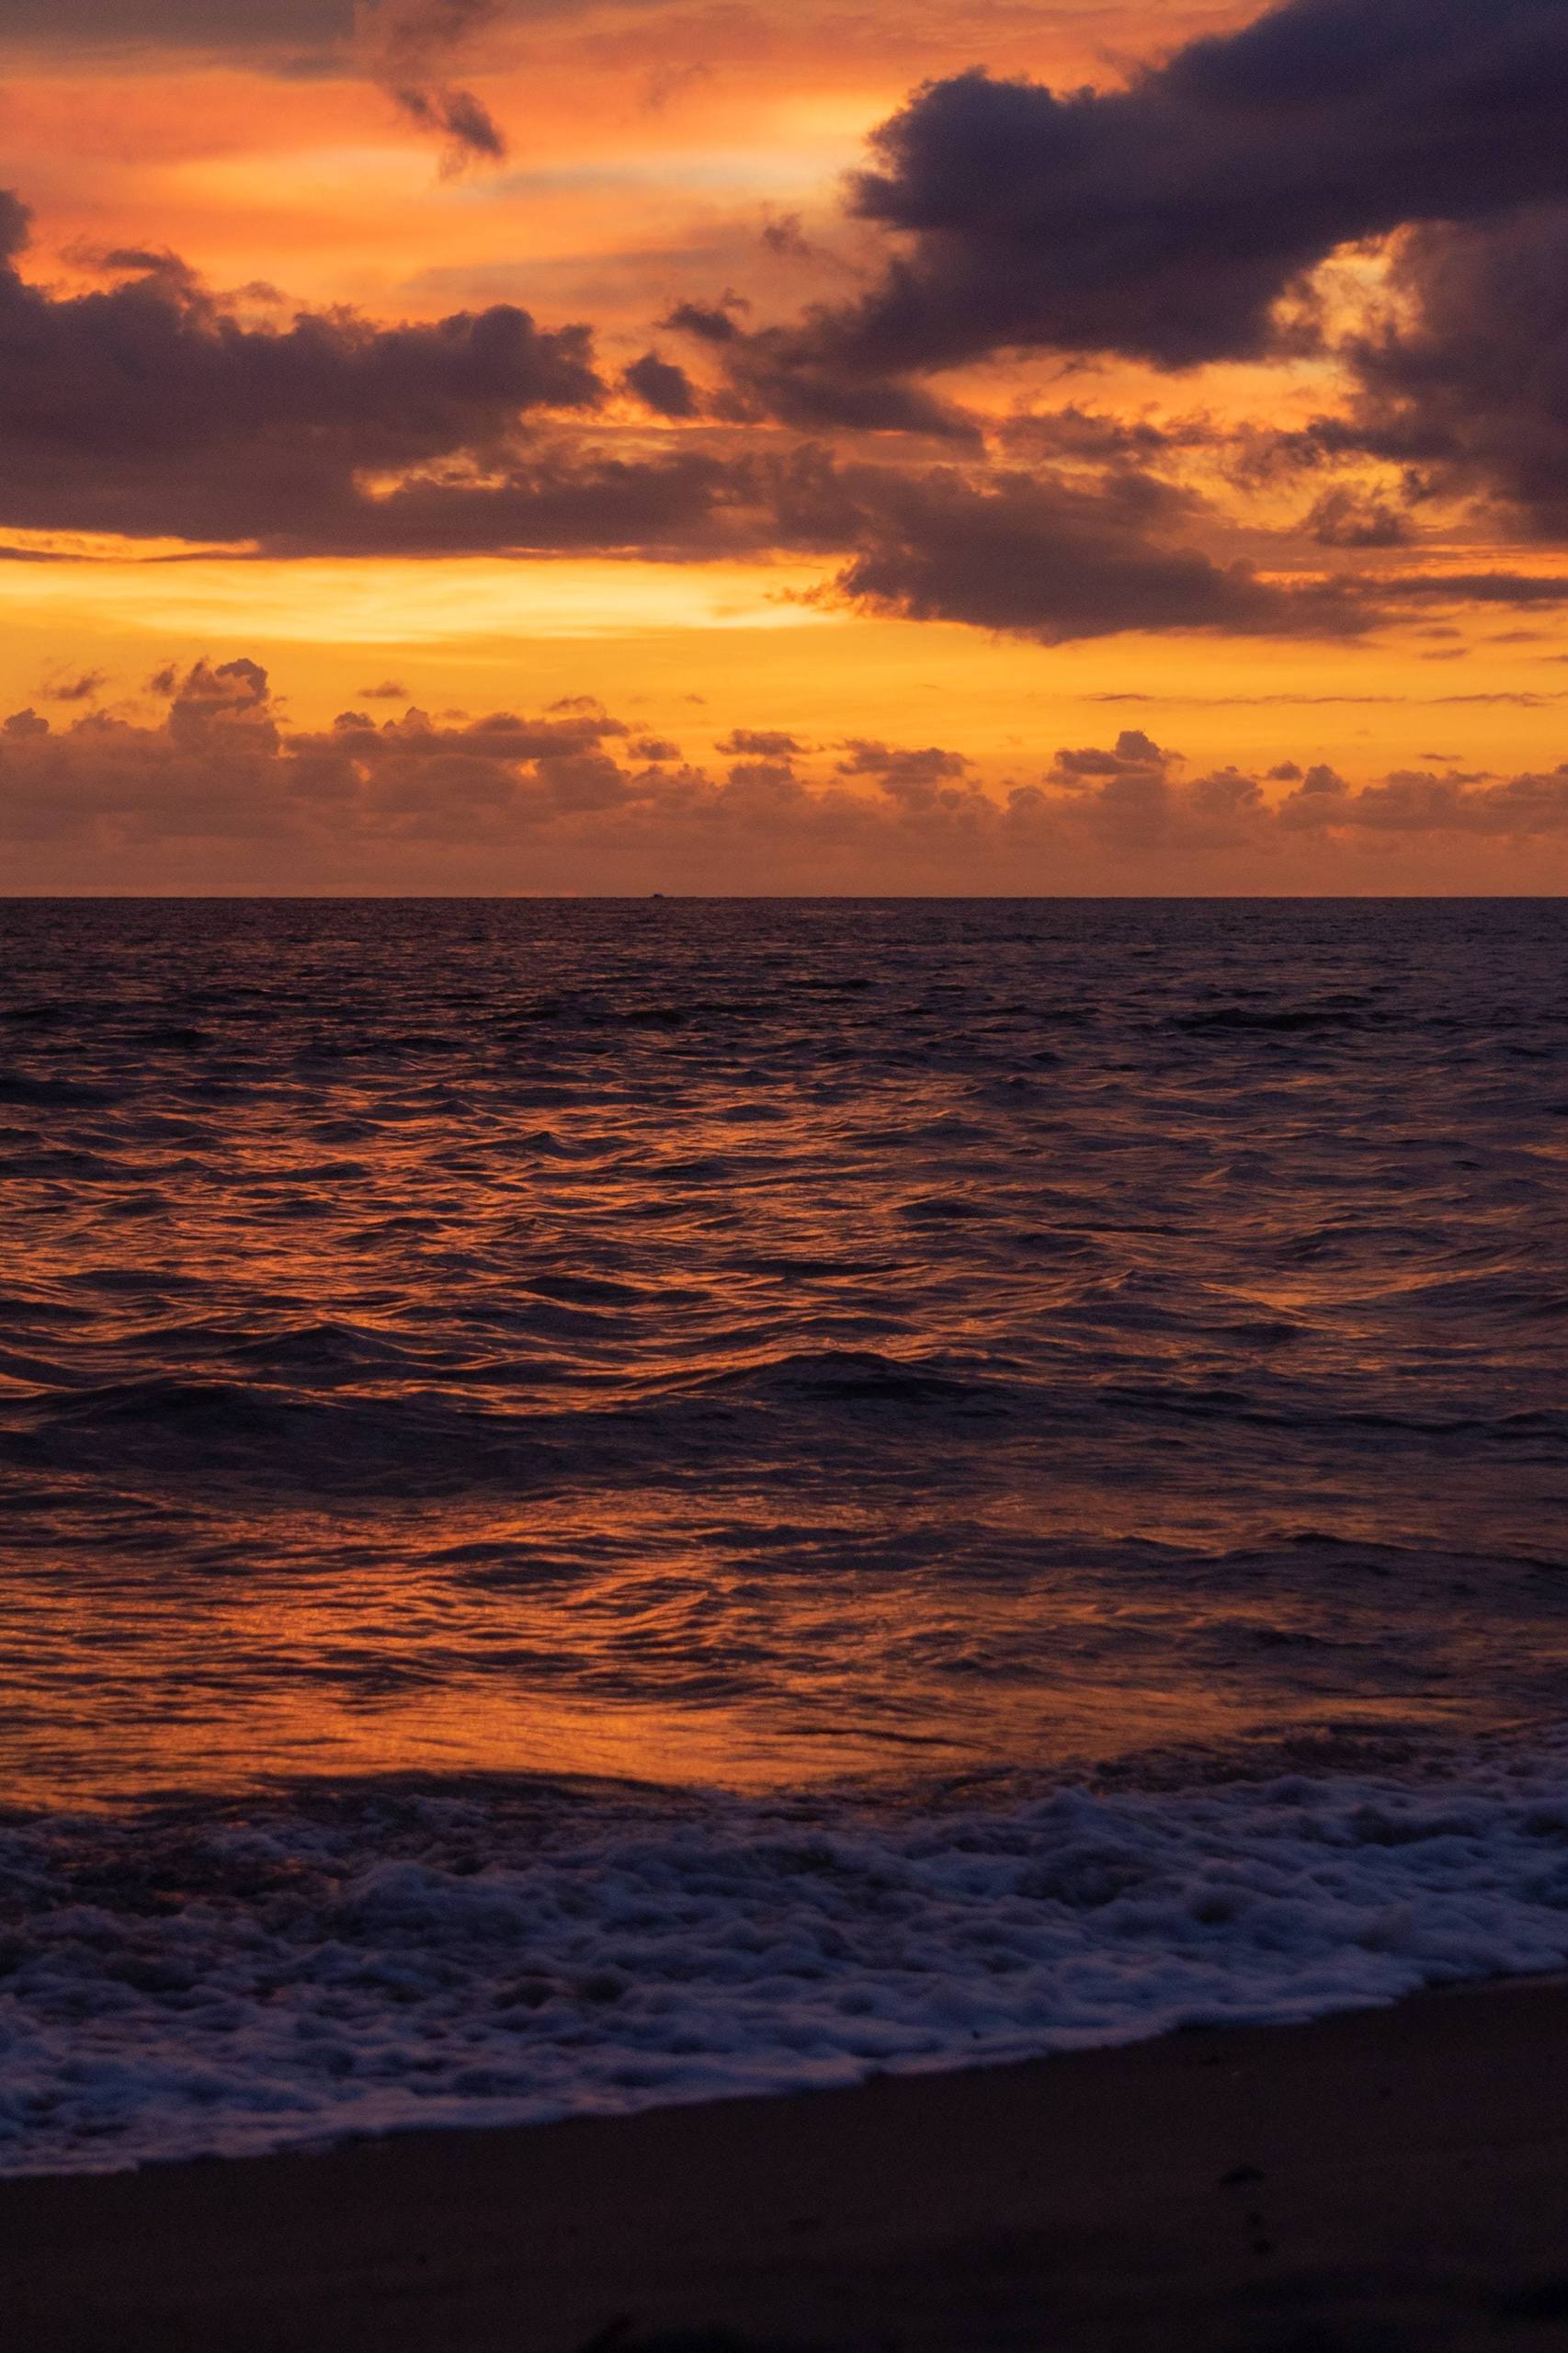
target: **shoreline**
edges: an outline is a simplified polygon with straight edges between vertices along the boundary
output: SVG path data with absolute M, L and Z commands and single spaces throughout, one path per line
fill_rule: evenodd
M 1481 1981 L 1295 2025 L 1187 2029 L 1145 2041 L 965 2071 L 881 2076 L 853 2088 L 733 2098 L 532 2126 L 418 2130 L 301 2153 L 159 2164 L 114 2174 L 22 2177 L 0 2182 L 0 2304 L 12 2353 L 422 2353 L 440 2346 L 472 2353 L 968 2353 L 1038 2346 L 1084 2353 L 1411 2353 L 1568 2341 L 1568 1975 Z

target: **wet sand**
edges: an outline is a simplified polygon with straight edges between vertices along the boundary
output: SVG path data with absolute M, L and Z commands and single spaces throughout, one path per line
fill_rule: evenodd
M 620 2353 L 840 2347 L 875 2353 L 1039 2347 L 1053 2353 L 1442 2353 L 1445 2347 L 1568 2346 L 1568 1980 L 1537 1980 L 1439 1995 L 1300 2027 L 1187 2031 L 1153 2043 L 968 2074 L 880 2080 L 857 2089 L 513 2131 L 429 2132 L 311 2154 L 165 2166 L 131 2175 L 0 2184 L 0 2332 L 10 2353 Z

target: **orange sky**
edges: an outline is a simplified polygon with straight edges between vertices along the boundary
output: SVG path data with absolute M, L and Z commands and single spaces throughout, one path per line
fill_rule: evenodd
M 819 809 L 778 869 L 785 888 L 1565 889 L 1568 833 L 1551 793 L 1474 800 L 1568 759 L 1568 667 L 1550 580 L 1567 567 L 1551 524 L 1474 462 L 1386 455 L 1345 353 L 1390 293 L 1400 233 L 1335 246 L 1293 280 L 1279 313 L 1312 311 L 1315 332 L 1177 367 L 1133 351 L 996 345 L 898 380 L 966 415 L 958 438 L 778 411 L 764 415 L 727 349 L 663 324 L 682 302 L 790 336 L 816 304 L 840 314 L 884 273 L 901 240 L 845 200 L 869 134 L 920 86 L 983 64 L 994 76 L 1112 90 L 1194 36 L 1247 24 L 1256 8 L 1203 5 L 920 6 L 490 6 L 361 8 L 355 33 L 339 1 L 132 0 L 60 10 L 18 0 L 0 29 L 5 179 L 32 216 L 15 269 L 62 321 L 82 295 L 111 292 L 173 255 L 222 300 L 193 332 L 280 334 L 300 312 L 361 314 L 366 331 L 516 304 L 549 333 L 583 322 L 602 395 L 530 413 L 515 438 L 420 450 L 392 420 L 352 494 L 448 503 L 566 449 L 577 474 L 691 466 L 724 478 L 718 522 L 613 526 L 547 547 L 436 524 L 434 539 L 312 537 L 308 501 L 267 545 L 245 504 L 184 497 L 178 448 L 158 449 L 155 494 L 108 423 L 62 458 L 76 393 L 29 393 L 28 329 L 0 312 L 0 430 L 39 434 L 0 525 L 0 708 L 49 720 L 49 773 L 35 734 L 0 743 L 0 854 L 17 888 L 546 888 L 764 887 L 777 847 L 693 858 L 687 811 L 665 847 L 642 800 L 635 827 L 570 813 L 545 856 L 537 827 L 403 831 L 362 813 L 333 835 L 294 824 L 238 847 L 233 809 L 204 836 L 187 795 L 176 830 L 125 779 L 170 760 L 168 699 L 196 662 L 261 665 L 279 759 L 349 710 L 381 722 L 413 704 L 454 736 L 475 716 L 590 696 L 721 789 L 734 731 L 789 737 L 791 790 L 864 797 L 885 817 L 891 786 L 844 750 L 856 741 L 952 753 L 967 793 L 1074 790 L 1062 748 L 1112 750 L 1124 729 L 1182 756 L 1158 770 L 1175 808 L 1134 840 L 1108 820 L 1019 850 L 927 831 L 918 856 L 874 824 L 846 846 Z M 1068 533 L 1046 620 L 880 583 L 911 531 L 897 500 L 903 481 L 935 483 L 945 531 L 967 529 L 994 492 L 1066 502 Z M 1211 610 L 1139 602 L 1078 624 L 1071 597 L 1077 514 L 1091 535 L 1200 559 Z M 1425 816 L 1272 824 L 1298 774 L 1324 764 L 1357 790 L 1396 772 L 1438 779 Z M 810 529 L 756 520 L 804 449 L 835 471 Z M 1211 770 L 1236 768 L 1258 784 L 1244 823 L 1193 822 L 1185 795 Z M 687 371 L 692 413 L 660 415 L 620 374 L 648 351 Z M 325 430 L 286 415 L 234 451 L 233 485 Z M 454 153 L 440 118 L 454 90 L 477 100 L 506 151 Z M 1354 415 L 1359 439 L 1298 463 L 1286 444 Z M 876 511 L 874 551 L 832 527 L 836 496 Z M 1301 616 L 1239 621 L 1253 580 Z M 1354 625 L 1323 618 L 1323 583 L 1356 600 Z M 1119 446 L 1063 435 L 1062 414 L 1121 434 Z M 62 338 L 70 366 L 102 367 Z

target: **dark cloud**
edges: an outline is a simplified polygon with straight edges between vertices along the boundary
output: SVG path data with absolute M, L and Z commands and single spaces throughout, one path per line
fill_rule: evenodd
M 380 327 L 343 311 L 249 325 L 169 256 L 98 293 L 62 298 L 0 270 L 0 520 L 16 528 L 78 529 L 255 544 L 268 554 L 573 551 L 686 557 L 780 549 L 847 559 L 838 593 L 876 608 L 1063 641 L 1132 629 L 1345 630 L 1358 619 L 1348 590 L 1272 585 L 1244 566 L 1220 564 L 1189 544 L 1207 518 L 1179 494 L 1128 463 L 1064 482 L 1048 473 L 842 463 L 819 447 L 750 451 L 689 433 L 650 453 L 619 457 L 612 442 L 539 426 L 537 411 L 591 410 L 603 395 L 585 327 L 545 330 L 507 304 L 425 325 Z M 651 354 L 631 381 L 670 403 L 672 388 Z M 19 247 L 27 215 L 13 199 L 0 206 L 0 235 Z
M 1131 462 L 1147 466 L 1182 446 L 1211 446 L 1219 437 L 1207 422 L 1180 430 L 1143 420 L 1127 419 L 1070 404 L 1058 410 L 1017 415 L 1005 419 L 996 428 L 996 439 L 1008 453 L 1021 459 L 1057 459 L 1099 464 Z
M 1343 635 L 1426 606 L 1568 602 L 1568 581 L 1524 572 L 1280 579 L 1212 554 L 1215 514 L 1155 473 L 1165 428 L 1123 430 L 1076 408 L 1019 422 L 1040 439 L 1030 465 L 986 466 L 966 442 L 963 462 L 933 467 L 907 449 L 849 460 L 824 447 L 712 430 L 617 438 L 590 423 L 605 394 L 585 326 L 546 329 L 509 303 L 414 325 L 379 325 L 344 309 L 264 319 L 205 288 L 175 256 L 139 251 L 114 265 L 131 273 L 93 292 L 62 296 L 20 275 L 28 214 L 15 197 L 0 199 L 0 522 L 18 529 L 101 531 L 245 545 L 273 555 L 590 552 L 684 559 L 784 551 L 840 562 L 834 595 L 876 611 L 1023 634 L 1050 644 L 1136 630 Z M 809 416 L 853 393 L 862 426 L 971 432 L 906 385 L 822 379 L 785 366 L 775 331 L 739 327 L 728 301 L 707 317 L 724 322 L 733 396 Z M 1363 550 L 1387 541 L 1381 509 L 1330 489 L 1313 512 L 1329 544 Z M 651 351 L 627 371 L 626 384 L 674 418 L 690 389 L 684 372 Z
M 1460 605 L 1550 606 L 1568 602 L 1568 575 L 1503 573 L 1434 573 L 1423 574 L 1381 576 L 1377 593 L 1385 599 L 1411 604 Z
M 770 327 L 725 338 L 724 359 L 731 390 L 715 405 L 715 414 L 738 421 L 770 420 L 809 433 L 900 434 L 980 446 L 982 437 L 977 422 L 960 408 L 898 378 L 867 375 L 813 358 L 792 331 Z
M 1305 518 L 1305 528 L 1320 545 L 1350 550 L 1385 548 L 1405 544 L 1412 535 L 1408 516 L 1380 494 L 1340 484 L 1323 494 Z
M 408 119 L 443 140 L 443 170 L 452 174 L 472 162 L 501 162 L 508 153 L 506 137 L 486 107 L 471 90 L 454 85 L 447 71 L 459 51 L 503 16 L 502 0 L 362 0 L 358 14 L 361 50 L 372 72 Z
M 691 419 L 699 413 L 699 402 L 694 386 L 684 369 L 651 350 L 625 369 L 623 380 L 627 387 L 654 413 L 671 420 Z
M 0 828 L 17 837 L 83 835 L 112 839 L 271 838 L 417 836 L 432 831 L 471 836 L 504 808 L 520 818 L 622 798 L 627 788 L 604 746 L 627 736 L 626 726 L 596 709 L 530 721 L 505 711 L 459 726 L 441 726 L 416 710 L 378 726 L 362 713 L 347 712 L 322 733 L 288 733 L 265 669 L 244 657 L 219 664 L 200 660 L 176 677 L 165 713 L 154 727 L 93 715 L 57 733 L 30 713 L 18 714 L 0 747 Z
M 1140 473 L 1114 474 L 1088 485 L 1001 471 L 978 480 L 949 468 L 918 474 L 862 471 L 851 477 L 859 498 L 858 551 L 840 576 L 840 591 L 856 603 L 916 620 L 949 620 L 1056 642 L 1139 630 L 1221 630 L 1241 633 L 1343 634 L 1366 625 L 1369 616 L 1351 589 L 1334 582 L 1284 585 L 1264 579 L 1244 563 L 1221 564 L 1180 539 L 1195 519 L 1175 492 Z
M 744 460 L 733 463 L 699 449 L 635 460 L 565 444 L 550 446 L 540 457 L 511 460 L 480 481 L 421 477 L 377 498 L 344 498 L 335 512 L 305 512 L 264 532 L 269 552 L 431 555 L 492 550 L 543 554 L 584 552 L 675 560 L 754 551 L 772 541 L 772 525 L 759 472 Z
M 1293 587 L 1267 581 L 1245 564 L 1221 565 L 1190 544 L 1207 518 L 1188 497 L 1152 477 L 1126 469 L 1071 480 L 1015 470 L 841 462 L 819 446 L 807 444 L 770 472 L 768 494 L 779 543 L 824 553 L 852 550 L 831 593 L 870 609 L 918 620 L 950 620 L 1056 643 L 1137 630 L 1205 630 L 1338 635 L 1362 628 L 1372 617 L 1350 584 L 1308 580 Z
M 780 327 L 747 328 L 744 316 L 751 305 L 731 291 L 712 304 L 681 302 L 660 324 L 722 351 L 730 390 L 715 403 L 715 414 L 735 422 L 771 420 L 808 432 L 901 433 L 979 443 L 978 426 L 960 409 L 915 386 L 856 370 L 814 352 L 797 331 Z
M 1535 208 L 1501 223 L 1434 226 L 1403 238 L 1393 261 L 1394 302 L 1381 332 L 1361 337 L 1348 350 L 1362 395 L 1350 421 L 1320 428 L 1320 438 L 1371 452 L 1424 472 L 1450 488 L 1480 492 L 1507 504 L 1528 530 L 1551 539 L 1568 536 L 1568 207 Z
M 399 701 L 406 704 L 411 699 L 407 688 L 400 680 L 387 679 L 376 684 L 357 689 L 359 699 L 366 700 Z
M 208 51 L 256 51 L 288 47 L 326 47 L 346 41 L 354 28 L 353 0 L 72 0 L 66 7 L 53 0 L 6 0 L 0 20 L 0 41 L 56 50 L 182 48 Z
M 0 263 L 9 270 L 18 255 L 26 249 L 31 234 L 31 213 L 14 190 L 0 189 Z
M 415 124 L 437 134 L 443 142 L 443 170 L 450 176 L 473 160 L 502 162 L 509 152 L 506 136 L 486 107 L 472 92 L 446 85 L 395 85 L 391 92 L 403 112 Z
M 764 729 L 738 728 L 730 732 L 715 747 L 721 755 L 732 757 L 770 760 L 788 760 L 802 753 L 805 748 L 796 737 L 785 731 Z
M 353 71 L 356 59 L 375 65 L 377 51 L 395 52 L 417 88 L 422 74 L 439 74 L 446 56 L 490 24 L 586 15 L 597 0 L 5 0 L 0 9 L 0 46 L 64 54 L 108 51 L 127 58 L 174 51 L 269 65 L 286 74 Z M 633 0 L 633 6 L 656 5 L 656 0 Z
M 526 312 L 506 304 L 424 324 L 379 326 L 346 310 L 301 313 L 281 327 L 249 325 L 171 260 L 100 291 L 62 298 L 22 279 L 13 262 L 26 238 L 27 213 L 13 196 L 0 197 L 0 520 L 16 525 L 222 540 L 312 535 L 322 545 L 358 525 L 369 539 L 378 504 L 364 482 L 460 457 L 506 451 L 528 411 L 591 408 L 603 395 L 585 326 L 541 330 Z
M 1056 756 L 1051 773 L 1059 779 L 1075 783 L 1089 779 L 1165 773 L 1177 756 L 1161 747 L 1142 730 L 1123 730 L 1113 747 L 1062 747 Z
M 1568 154 L 1561 134 L 1568 102 L 1568 0 L 1290 0 L 1242 29 L 1193 42 L 1118 90 L 1063 92 L 974 72 L 925 86 L 872 137 L 876 162 L 852 183 L 855 210 L 907 242 L 878 283 L 858 302 L 813 314 L 791 337 L 798 362 L 874 376 L 949 366 L 1012 347 L 1121 352 L 1173 367 L 1258 354 L 1276 346 L 1275 305 L 1301 275 L 1336 247 L 1423 221 L 1477 221 L 1568 194 Z
M 751 330 L 743 322 L 750 303 L 731 290 L 709 306 L 689 301 L 677 304 L 660 324 L 722 351 L 731 390 L 715 404 L 715 413 L 736 422 L 771 419 L 806 431 L 895 432 L 979 441 L 977 427 L 961 411 L 918 388 L 862 374 L 812 355 L 798 332 L 778 327 Z
M 744 298 L 729 290 L 715 303 L 705 305 L 685 301 L 676 305 L 661 323 L 666 327 L 715 346 L 733 343 L 744 333 L 740 317 L 751 307 Z

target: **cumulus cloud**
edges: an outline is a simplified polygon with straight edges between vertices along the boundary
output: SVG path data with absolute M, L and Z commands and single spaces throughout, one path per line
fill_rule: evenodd
M 902 444 L 872 460 L 822 442 L 708 428 L 624 435 L 595 422 L 607 393 L 585 325 L 547 329 L 509 303 L 413 325 L 380 325 L 344 309 L 256 324 L 168 256 L 119 256 L 114 281 L 90 293 L 61 295 L 21 276 L 28 217 L 15 197 L 0 196 L 0 523 L 18 529 L 105 532 L 250 546 L 269 556 L 574 552 L 682 560 L 791 551 L 839 567 L 824 595 L 878 612 L 960 623 L 1057 643 L 1137 630 L 1343 635 L 1432 600 L 1527 604 L 1562 598 L 1563 582 L 1512 572 L 1381 580 L 1364 589 L 1342 573 L 1282 580 L 1210 551 L 1223 529 L 1213 512 L 1152 470 L 1160 449 L 1140 432 L 1108 439 L 1099 420 L 1063 411 L 1051 427 L 1065 438 L 1058 464 L 1042 447 L 1028 464 L 990 464 L 980 451 L 936 467 Z M 683 370 L 649 351 L 624 379 L 669 424 L 697 401 Z M 1326 504 L 1322 535 L 1334 546 L 1381 542 L 1377 517 Z
M 855 210 L 902 239 L 901 250 L 864 298 L 811 316 L 791 338 L 795 363 L 878 377 L 949 366 L 1012 347 L 1131 354 L 1172 368 L 1276 348 L 1276 306 L 1301 276 L 1337 247 L 1421 222 L 1481 221 L 1568 194 L 1568 162 L 1560 133 L 1568 95 L 1568 5 L 1550 0 L 1291 0 L 1238 30 L 1193 41 L 1118 89 L 1062 91 L 974 71 L 926 85 L 873 135 L 874 163 L 852 183 Z
M 863 470 L 846 476 L 859 503 L 858 551 L 839 577 L 841 592 L 864 607 L 916 620 L 952 620 L 1054 643 L 1134 630 L 1219 630 L 1242 633 L 1342 634 L 1366 625 L 1369 615 L 1346 584 L 1313 581 L 1293 585 L 1264 579 L 1248 563 L 1220 563 L 1189 542 L 1198 522 L 1187 501 L 1150 475 L 1119 470 L 1090 483 L 999 469 L 981 478 L 950 468 L 920 474 Z
M 1177 756 L 1158 745 L 1143 730 L 1123 730 L 1113 746 L 1063 747 L 1057 752 L 1051 773 L 1055 779 L 1076 785 L 1087 779 L 1166 774 Z
M 846 756 L 837 762 L 838 776 L 872 779 L 882 791 L 907 809 L 934 809 L 940 805 L 955 806 L 968 795 L 964 780 L 971 764 L 961 755 L 937 746 L 892 746 L 881 741 L 852 739 L 842 747 Z
M 345 499 L 335 515 L 305 514 L 262 532 L 268 550 L 284 554 L 318 552 L 437 554 L 492 549 L 542 554 L 582 552 L 678 559 L 751 551 L 772 543 L 771 521 L 762 506 L 767 485 L 756 469 L 697 449 L 633 459 L 557 442 L 536 456 L 506 460 L 485 478 L 464 479 L 460 473 L 416 477 L 375 498 Z
M 245 656 L 217 664 L 200 659 L 178 676 L 160 722 L 150 726 L 95 714 L 59 731 L 24 712 L 0 736 L 0 829 L 16 838 L 75 837 L 123 845 L 218 837 L 326 844 L 336 838 L 480 838 L 502 814 L 520 824 L 562 810 L 613 803 L 631 789 L 604 746 L 629 734 L 625 725 L 595 708 L 528 721 L 505 711 L 456 726 L 437 724 L 415 709 L 378 725 L 363 713 L 347 711 L 326 731 L 289 732 L 265 669 Z
M 714 404 L 715 413 L 737 422 L 769 420 L 810 433 L 893 434 L 979 446 L 981 427 L 962 408 L 898 377 L 859 372 L 828 354 L 815 354 L 798 333 L 778 326 L 727 335 L 722 340 L 727 390 Z
M 1341 830 L 1348 828 L 1405 835 L 1446 834 L 1525 841 L 1568 833 L 1568 762 L 1546 773 L 1526 773 L 1497 782 L 1474 781 L 1423 771 L 1397 771 L 1380 782 L 1353 789 L 1328 767 L 1313 768 L 1274 813 L 1280 829 Z
M 694 385 L 684 369 L 652 349 L 625 368 L 623 384 L 656 415 L 671 420 L 689 419 L 699 414 L 699 403 Z
M 540 328 L 527 312 L 505 303 L 423 324 L 378 325 L 349 311 L 301 312 L 282 326 L 249 324 L 181 266 L 164 257 L 102 290 L 62 298 L 23 278 L 17 263 L 28 239 L 28 215 L 15 196 L 0 193 L 0 520 L 14 526 L 234 540 L 307 534 L 322 546 L 374 520 L 376 480 L 458 458 L 507 451 L 523 418 L 540 410 L 586 411 L 603 397 L 586 327 Z
M 661 323 L 667 328 L 691 336 L 703 343 L 724 347 L 744 335 L 743 315 L 750 309 L 749 301 L 731 290 L 711 304 L 702 304 L 688 301 L 676 304 Z
M 1427 887 L 1446 857 L 1452 888 L 1473 887 L 1478 847 L 1502 862 L 1491 870 L 1505 887 L 1540 888 L 1543 856 L 1568 862 L 1568 766 L 1495 780 L 1407 770 L 1356 786 L 1328 768 L 1278 760 L 1265 777 L 1230 768 L 1190 774 L 1180 755 L 1134 729 L 1107 745 L 1066 745 L 1026 777 L 988 790 L 959 751 L 857 739 L 811 753 L 785 730 L 736 728 L 719 748 L 724 766 L 710 773 L 586 700 L 531 717 L 504 710 L 472 720 L 439 722 L 415 708 L 381 722 L 350 710 L 326 728 L 293 729 L 258 664 L 238 657 L 184 668 L 155 724 L 90 713 L 58 728 L 31 710 L 0 722 L 0 829 L 14 872 L 41 887 L 167 887 L 197 878 L 214 888 L 463 887 L 1028 891 L 1299 881 L 1304 871 L 1324 888 L 1373 872 L 1381 887 Z
M 1339 484 L 1322 494 L 1305 518 L 1305 528 L 1320 545 L 1348 550 L 1386 548 L 1406 544 L 1412 535 L 1409 516 L 1382 494 Z
M 1518 607 L 1546 607 L 1568 602 L 1568 575 L 1504 572 L 1449 572 L 1381 576 L 1377 586 L 1380 596 L 1392 601 L 1417 605 L 1496 605 Z M 1507 696 L 1481 698 L 1488 699 L 1512 699 Z
M 1287 0 L 1240 28 L 1187 43 L 1116 88 L 1057 91 L 974 72 L 926 85 L 880 131 L 851 201 L 893 253 L 862 296 L 768 324 L 741 290 L 676 305 L 614 382 L 647 416 L 595 424 L 607 392 L 585 325 L 546 328 L 510 302 L 399 327 L 332 308 L 258 325 L 256 305 L 214 293 L 171 255 L 127 248 L 106 260 L 113 283 L 68 297 L 23 278 L 26 210 L 0 196 L 0 523 L 255 545 L 267 554 L 522 551 L 697 556 L 799 549 L 841 563 L 835 593 L 875 611 L 1017 632 L 1051 643 L 1131 629 L 1341 633 L 1429 601 L 1548 602 L 1559 587 L 1517 570 L 1398 581 L 1356 563 L 1409 543 L 1424 501 L 1442 491 L 1484 494 L 1543 538 L 1568 533 L 1568 160 L 1558 134 L 1568 100 L 1568 0 Z M 1131 354 L 1168 367 L 1282 349 L 1279 302 L 1334 248 L 1392 234 L 1392 299 L 1382 318 L 1338 347 L 1358 388 L 1351 410 L 1296 435 L 1256 434 L 1255 461 L 1309 472 L 1295 532 L 1324 550 L 1324 577 L 1290 581 L 1226 557 L 1223 524 L 1167 482 L 1225 454 L 1213 419 L 1125 419 L 1075 404 L 986 425 L 918 380 L 925 371 L 1018 347 Z M 85 0 L 66 11 L 14 0 L 4 28 L 23 36 L 230 42 L 312 36 L 379 81 L 460 161 L 499 155 L 503 135 L 460 76 L 511 0 Z M 810 257 L 797 216 L 778 214 L 761 232 L 770 256 Z M 779 425 L 839 454 L 781 453 Z
M 962 410 L 919 387 L 846 368 L 831 354 L 814 351 L 798 331 L 777 325 L 754 328 L 746 323 L 751 302 L 732 289 L 709 304 L 687 301 L 676 304 L 661 322 L 664 327 L 709 347 L 722 361 L 726 383 L 712 404 L 715 415 L 737 423 L 774 421 L 809 432 L 894 433 L 979 443 L 979 427 Z
M 1402 239 L 1393 261 L 1393 302 L 1381 327 L 1353 341 L 1347 352 L 1361 394 L 1350 418 L 1319 429 L 1324 441 L 1383 457 L 1448 486 L 1482 492 L 1510 506 L 1528 530 L 1554 539 L 1568 533 L 1568 205 L 1533 208 L 1502 222 L 1434 225 Z
M 793 734 L 782 730 L 741 727 L 732 730 L 715 747 L 722 755 L 736 758 L 758 758 L 766 760 L 788 760 L 802 753 L 805 747 Z
M 687 431 L 631 456 L 558 420 L 594 411 L 606 394 L 585 326 L 545 329 L 511 304 L 416 325 L 380 326 L 348 312 L 302 313 L 282 324 L 252 324 L 167 256 L 97 292 L 62 297 L 19 275 L 28 216 L 14 197 L 0 200 L 0 523 L 251 545 L 271 555 L 462 552 L 486 549 L 687 557 L 785 550 L 846 559 L 835 594 L 872 609 L 1025 633 L 1048 643 L 1134 629 L 1342 630 L 1358 624 L 1355 598 L 1342 586 L 1272 585 L 1244 565 L 1219 563 L 1193 543 L 1207 521 L 1191 501 L 1127 460 L 1088 473 L 847 462 L 820 446 L 748 446 Z M 628 381 L 668 414 L 682 405 L 685 374 L 649 353 Z

